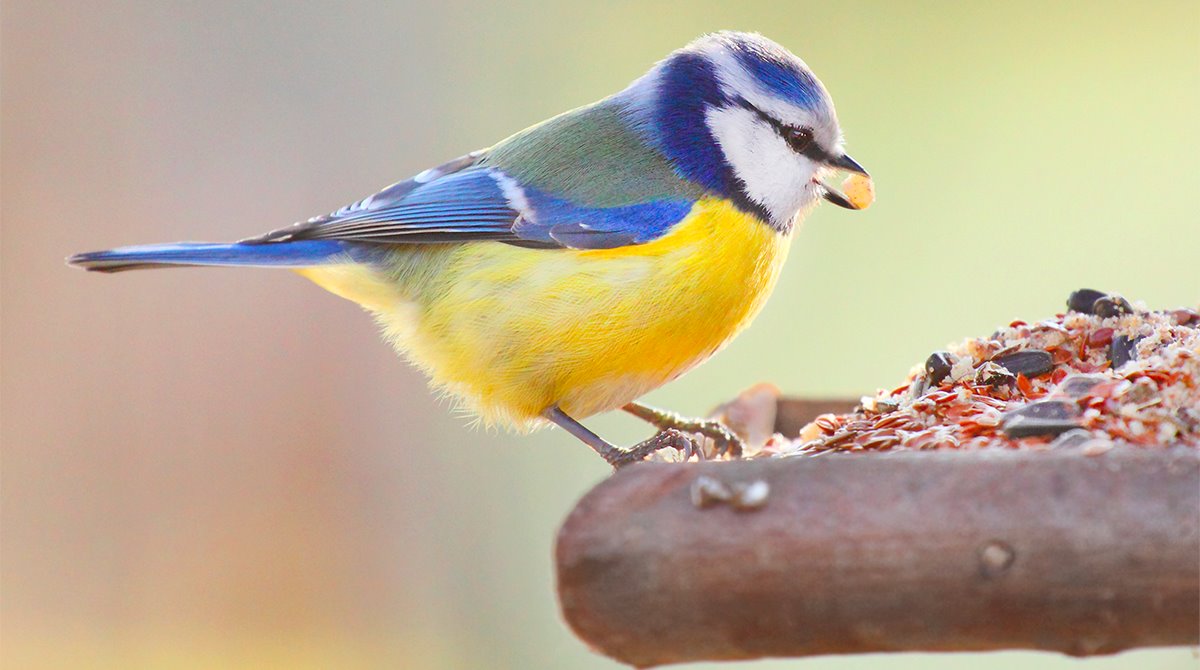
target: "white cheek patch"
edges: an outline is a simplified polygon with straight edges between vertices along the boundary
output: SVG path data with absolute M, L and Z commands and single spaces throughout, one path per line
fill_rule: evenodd
M 794 152 L 772 127 L 761 121 L 752 111 L 740 107 L 710 108 L 706 115 L 707 123 L 735 174 L 745 184 L 746 195 L 769 211 L 775 222 L 786 222 L 816 197 L 811 181 L 818 167 L 809 159 Z

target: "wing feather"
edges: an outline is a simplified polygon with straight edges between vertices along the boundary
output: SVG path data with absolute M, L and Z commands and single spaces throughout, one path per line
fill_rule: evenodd
M 501 142 L 495 149 L 474 152 L 426 171 L 336 211 L 243 242 L 264 243 L 304 240 L 334 240 L 372 244 L 410 244 L 492 240 L 526 247 L 599 249 L 641 244 L 660 237 L 686 216 L 702 193 L 695 185 L 677 178 L 661 156 L 640 141 L 610 105 L 603 103 L 565 114 Z

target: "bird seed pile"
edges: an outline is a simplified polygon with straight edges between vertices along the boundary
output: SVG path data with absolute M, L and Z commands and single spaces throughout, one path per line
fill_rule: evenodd
M 1016 320 L 990 337 L 969 339 L 944 351 L 935 352 L 897 388 L 865 398 L 852 414 L 822 414 L 793 437 L 776 436 L 766 442 L 759 455 L 814 455 L 834 451 L 961 449 L 1002 446 L 1015 448 L 1080 447 L 1087 453 L 1101 453 L 1120 443 L 1144 446 L 1178 444 L 1200 447 L 1200 314 L 1190 309 L 1151 311 L 1132 305 L 1122 297 L 1085 289 L 1070 295 L 1067 312 L 1034 324 Z

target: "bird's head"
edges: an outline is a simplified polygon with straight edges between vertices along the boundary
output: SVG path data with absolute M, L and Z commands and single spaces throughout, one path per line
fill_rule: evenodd
M 822 197 L 843 207 L 856 209 L 843 195 L 823 182 L 835 169 L 865 174 L 865 170 L 843 151 L 841 131 L 829 93 L 804 62 L 778 44 L 756 33 L 720 32 L 702 37 L 668 56 L 626 91 L 638 126 L 649 141 L 665 154 L 682 176 L 760 216 L 778 230 L 789 230 L 796 215 Z

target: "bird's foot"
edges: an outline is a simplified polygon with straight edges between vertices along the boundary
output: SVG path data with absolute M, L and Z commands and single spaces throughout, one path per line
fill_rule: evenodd
M 663 449 L 676 449 L 686 461 L 696 454 L 698 447 L 693 439 L 679 430 L 669 428 L 663 430 L 654 436 L 638 444 L 626 449 L 619 449 L 615 448 L 602 454 L 606 461 L 616 469 L 644 460 L 649 456 Z
M 687 433 L 699 434 L 710 438 L 714 431 L 722 440 L 732 438 L 737 449 L 734 453 L 741 454 L 740 441 L 728 429 L 716 422 L 694 421 L 684 420 L 679 417 L 648 408 L 643 408 L 653 417 L 666 416 L 691 429 L 685 432 L 670 426 L 663 426 L 659 433 L 647 440 L 627 449 L 620 448 L 601 438 L 554 405 L 543 411 L 543 418 L 561 427 L 585 443 L 615 469 L 644 460 L 652 454 L 665 449 L 676 449 L 685 461 L 694 457 L 705 458 L 700 443 Z M 632 404 L 624 408 L 650 422 L 656 423 L 640 413 L 643 409 L 640 405 Z M 714 430 L 709 424 L 715 424 L 718 428 Z
M 684 433 L 700 435 L 713 441 L 717 456 L 726 455 L 736 458 L 744 453 L 744 443 L 733 431 L 717 420 L 688 418 L 672 412 L 660 410 L 637 403 L 631 403 L 622 408 L 627 412 L 648 422 L 665 432 L 672 430 Z

